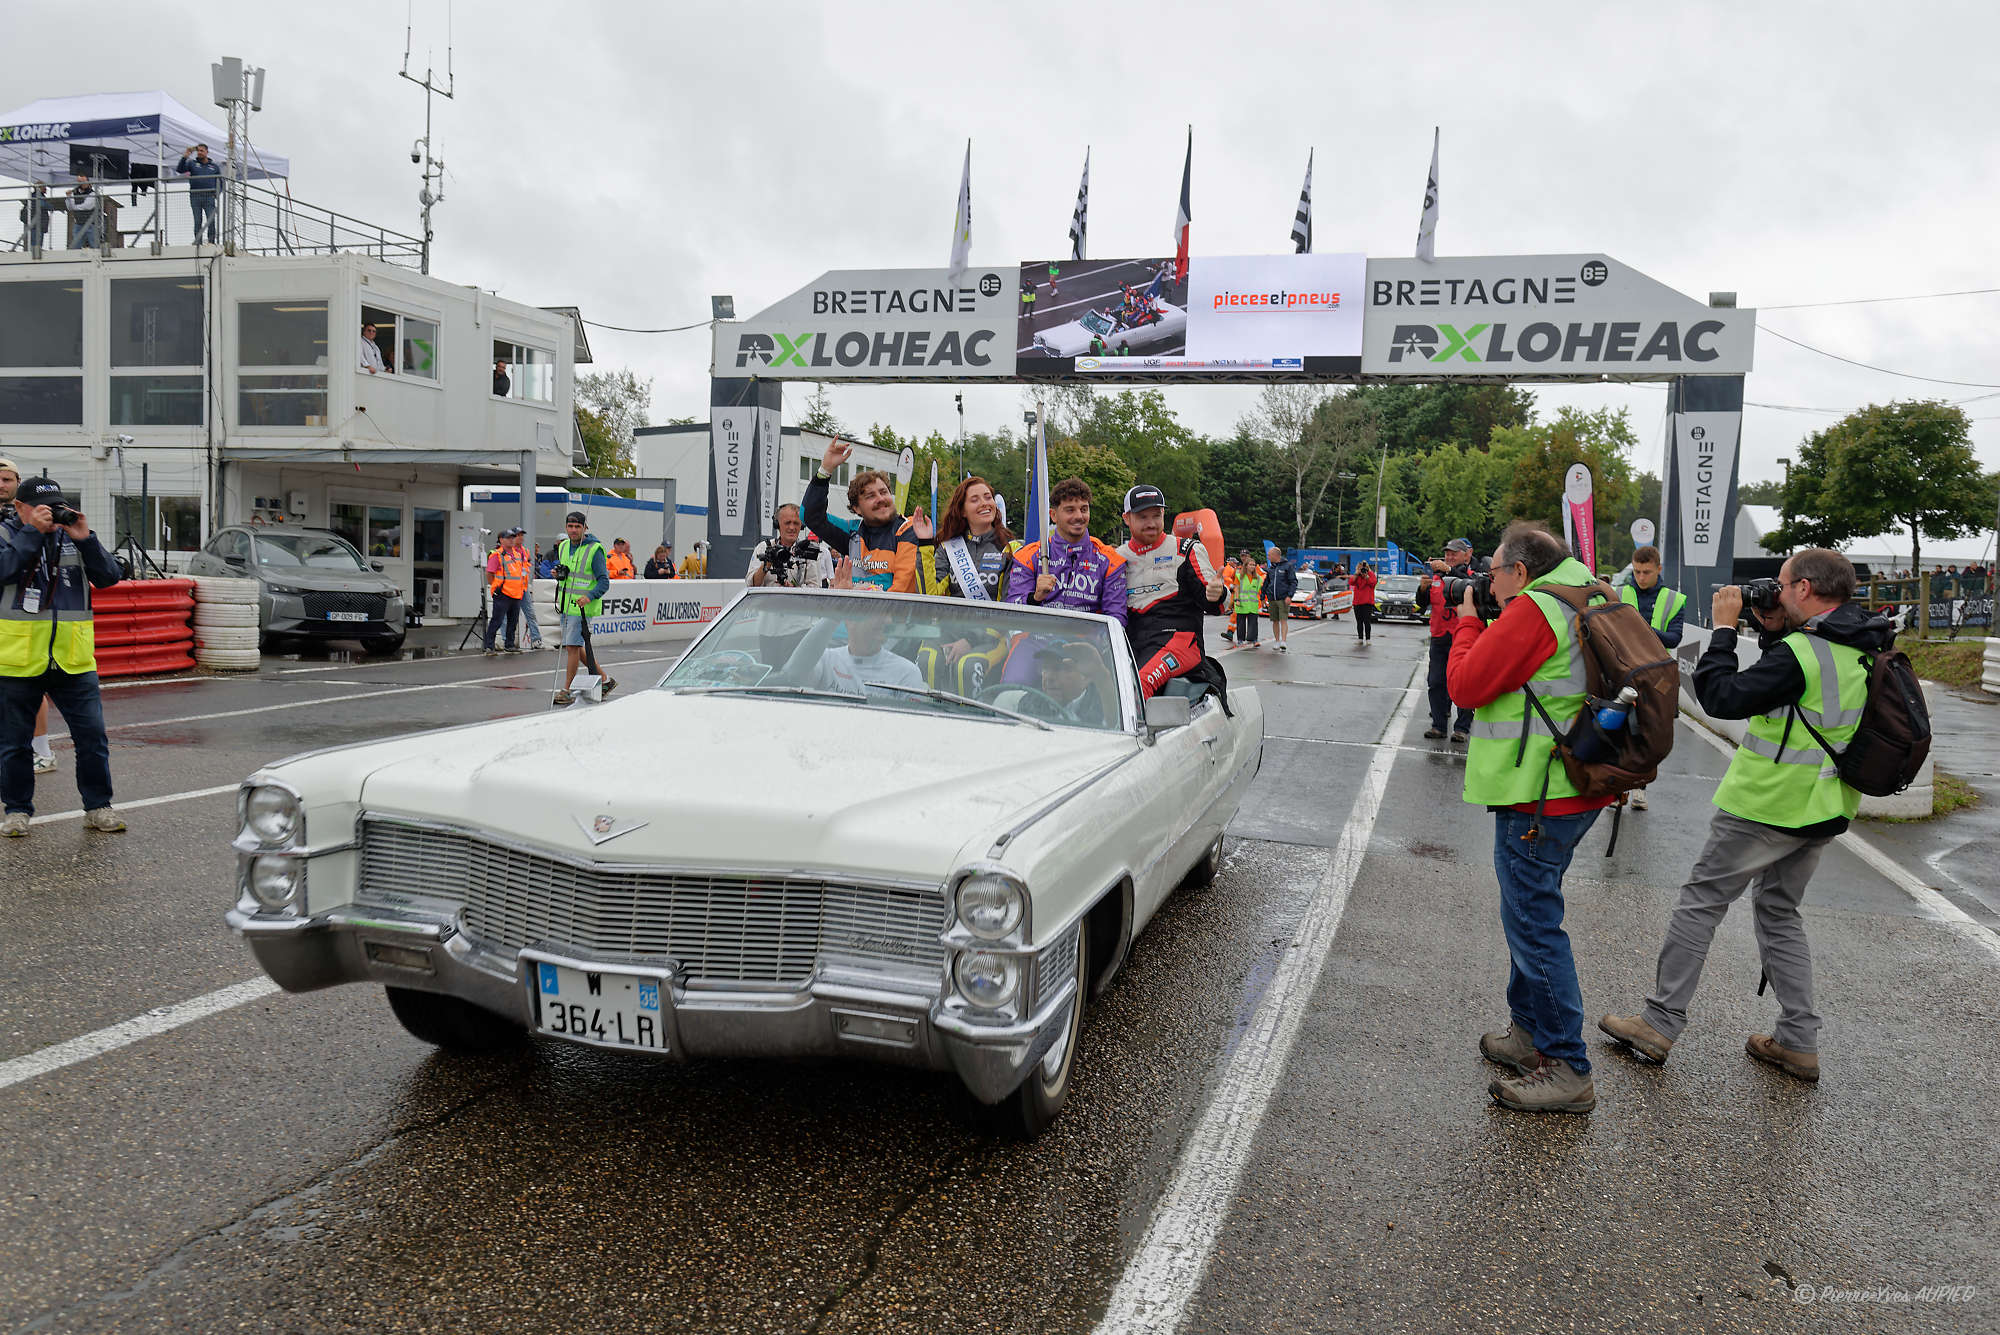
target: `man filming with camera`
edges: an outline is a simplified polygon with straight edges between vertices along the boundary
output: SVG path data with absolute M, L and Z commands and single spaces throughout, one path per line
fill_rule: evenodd
M 1447 543 L 1445 557 L 1429 561 L 1429 571 L 1420 583 L 1417 600 L 1420 607 L 1428 599 L 1430 610 L 1428 685 L 1431 725 L 1424 735 L 1428 739 L 1444 739 L 1448 723 L 1452 724 L 1449 741 L 1460 744 L 1467 740 L 1473 720 L 1472 711 L 1460 706 L 1454 725 L 1451 712 L 1452 698 L 1447 686 L 1447 666 L 1453 643 L 1450 625 L 1454 601 L 1446 598 L 1447 580 L 1483 572 L 1487 567 L 1485 560 L 1475 560 L 1470 540 L 1456 537 Z
M 769 585 L 798 588 L 824 588 L 832 582 L 833 567 L 824 545 L 807 540 L 802 541 L 803 525 L 799 506 L 787 503 L 778 507 L 776 515 L 776 537 L 760 542 L 753 552 L 745 582 L 754 588 Z
M 1561 541 L 1536 525 L 1517 521 L 1508 527 L 1491 562 L 1490 593 L 1503 607 L 1488 627 L 1476 609 L 1481 578 L 1475 575 L 1435 580 L 1441 592 L 1456 595 L 1448 665 L 1449 700 L 1472 709 L 1463 793 L 1465 802 L 1485 806 L 1495 818 L 1494 860 L 1501 893 L 1501 919 L 1510 957 L 1507 1027 L 1482 1036 L 1478 1047 L 1487 1059 L 1517 1073 L 1491 1081 L 1488 1093 L 1503 1106 L 1516 1111 L 1588 1113 L 1595 1107 L 1594 1084 L 1582 1034 L 1583 1006 L 1570 942 L 1564 927 L 1563 878 L 1578 844 L 1613 797 L 1583 798 L 1556 753 L 1556 730 L 1566 732 L 1587 701 L 1586 666 L 1576 609 L 1546 588 L 1589 586 L 1595 579 Z
M 1761 963 L 1781 1010 L 1772 1034 L 1751 1034 L 1746 1053 L 1804 1082 L 1820 1079 L 1817 1038 L 1822 1020 L 1813 1007 L 1810 951 L 1799 907 L 1825 845 L 1844 831 L 1858 810 L 1859 794 L 1842 780 L 1834 758 L 1856 735 L 1868 697 L 1869 669 L 1864 657 L 1893 645 L 1892 623 L 1852 601 L 1857 579 L 1849 559 L 1835 551 L 1807 548 L 1786 560 L 1778 578 L 1749 586 L 1763 654 L 1749 669 L 1739 669 L 1736 624 L 1744 611 L 1746 588 L 1723 586 L 1712 594 L 1713 635 L 1694 672 L 1695 697 L 1712 718 L 1747 719 L 1746 732 L 1715 795 L 1709 838 L 1673 911 L 1657 966 L 1655 989 L 1638 1016 L 1605 1015 L 1599 1027 L 1618 1042 L 1656 1062 L 1664 1062 L 1684 1029 L 1712 938 L 1731 904 L 1750 888 Z

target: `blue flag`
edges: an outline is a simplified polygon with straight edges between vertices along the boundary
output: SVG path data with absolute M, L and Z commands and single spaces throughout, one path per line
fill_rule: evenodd
M 1038 411 L 1036 434 L 1029 456 L 1022 541 L 1026 543 L 1044 542 L 1048 535 L 1049 484 L 1046 440 L 1042 416 Z

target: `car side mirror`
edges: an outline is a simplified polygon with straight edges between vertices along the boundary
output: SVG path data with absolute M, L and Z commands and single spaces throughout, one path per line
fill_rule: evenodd
M 1149 733 L 1155 733 L 1189 725 L 1191 721 L 1192 702 L 1184 696 L 1155 696 L 1146 700 L 1144 707 L 1144 722 Z
M 371 559 L 369 563 L 372 570 L 379 573 L 386 571 L 384 561 L 378 559 Z

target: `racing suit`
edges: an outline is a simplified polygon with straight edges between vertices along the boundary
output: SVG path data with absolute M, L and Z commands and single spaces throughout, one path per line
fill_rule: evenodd
M 1145 549 L 1129 541 L 1116 550 L 1124 558 L 1129 606 L 1127 628 L 1137 661 L 1144 699 L 1155 695 L 1170 680 L 1178 677 L 1209 684 L 1227 707 L 1227 680 L 1219 664 L 1205 654 L 1202 627 L 1203 616 L 1223 614 L 1223 604 L 1210 601 L 1207 585 L 1220 578 L 1200 537 L 1177 538 L 1169 533 Z
M 1005 601 L 1038 606 L 1051 606 L 1108 615 L 1126 624 L 1128 615 L 1127 579 L 1124 556 L 1091 535 L 1073 544 L 1053 534 L 1046 541 L 1026 544 L 1015 553 L 1006 586 Z M 1055 576 L 1057 589 L 1045 603 L 1035 598 L 1035 589 L 1041 572 Z

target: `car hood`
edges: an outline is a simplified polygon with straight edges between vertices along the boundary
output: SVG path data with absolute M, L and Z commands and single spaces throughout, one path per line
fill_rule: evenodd
M 436 819 L 604 861 L 782 868 L 938 880 L 967 855 L 983 855 L 992 838 L 1060 788 L 1137 750 L 1134 737 L 824 702 L 647 691 L 622 701 L 332 753 L 303 763 L 340 762 L 349 788 L 341 797 L 371 812 Z M 599 845 L 590 830 L 602 816 L 618 834 Z M 299 780 L 311 803 L 318 786 Z
M 265 582 L 321 591 L 389 593 L 396 589 L 395 581 L 382 572 L 343 572 L 297 567 L 260 567 L 257 577 Z

